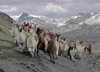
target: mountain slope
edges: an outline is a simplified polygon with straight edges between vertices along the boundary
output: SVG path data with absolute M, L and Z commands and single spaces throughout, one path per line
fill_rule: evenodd
M 9 23 L 13 21 L 13 19 L 8 15 L 6 13 L 0 12 L 0 18 L 1 18 L 9 22 Z
M 3 30 L 0 30 L 0 71 L 9 72 L 99 72 L 100 70 L 100 57 L 93 54 L 93 53 L 90 55 L 88 55 L 84 53 L 81 59 L 79 60 L 80 59 L 75 59 L 75 62 L 71 61 L 68 56 L 65 58 L 62 56 L 58 56 L 58 59 L 57 59 L 55 64 L 51 63 L 48 54 L 45 53 L 41 51 L 39 52 L 39 56 L 37 57 L 32 58 L 30 55 L 31 54 L 25 53 L 21 53 L 18 46 L 16 46 L 13 44 L 13 40 L 10 36 L 10 32 L 1 27 L 0 28 Z M 84 39 L 84 42 L 87 42 L 89 37 L 91 40 L 95 41 L 99 41 L 99 39 L 91 38 L 96 36 L 93 35 L 96 35 L 98 32 L 98 38 L 100 35 L 99 36 L 100 27 L 97 26 L 99 25 L 92 25 L 90 26 L 86 24 L 82 24 L 80 29 L 77 29 L 69 31 L 70 32 L 66 32 L 60 33 L 64 36 L 67 36 L 68 39 L 74 39 L 79 40 Z M 56 28 L 51 25 L 52 22 L 47 24 L 44 20 L 40 19 L 33 19 L 28 21 L 32 22 L 31 21 L 38 23 L 41 27 L 45 28 L 46 31 L 50 29 L 52 29 Z M 8 29 L 11 29 L 12 25 L 11 23 L 6 20 L 2 18 L 0 18 L 1 20 L 0 24 Z M 97 46 L 99 44 L 98 42 Z M 63 22 L 62 20 L 61 22 Z M 86 38 L 87 36 L 88 38 Z
M 7 42 L 12 41 L 13 41 L 13 40 L 10 35 L 10 30 L 12 29 L 13 25 L 11 23 L 13 20 L 11 17 L 6 14 L 2 12 L 0 12 L 0 48 L 2 46 L 11 46 L 11 44 Z M 5 45 L 3 45 L 3 44 L 4 44 Z

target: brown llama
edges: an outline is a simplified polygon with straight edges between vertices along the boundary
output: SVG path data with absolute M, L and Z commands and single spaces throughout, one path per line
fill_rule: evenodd
M 59 57 L 58 56 L 59 44 L 57 40 L 57 38 L 53 38 L 51 41 L 50 40 L 47 48 L 47 52 L 50 57 L 50 62 L 54 63 L 55 65 L 55 58 Z

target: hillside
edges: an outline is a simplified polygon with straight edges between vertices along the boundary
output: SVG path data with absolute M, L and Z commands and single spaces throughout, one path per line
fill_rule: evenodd
M 7 43 L 14 40 L 10 37 L 10 29 L 11 31 L 13 24 L 12 26 L 11 21 L 13 21 L 13 19 L 11 17 L 4 13 L 0 12 L 0 46 L 13 46 L 9 43 Z M 3 45 L 4 44 L 6 45 Z
M 84 53 L 81 59 L 75 59 L 75 62 L 72 61 L 68 58 L 70 57 L 64 58 L 63 56 L 59 56 L 58 59 L 57 59 L 55 64 L 53 64 L 49 61 L 49 57 L 48 54 L 43 53 L 45 52 L 40 51 L 39 56 L 34 58 L 31 57 L 30 54 L 26 53 L 22 53 L 19 51 L 19 47 L 15 45 L 14 46 L 13 40 L 10 35 L 10 31 L 8 31 L 8 29 L 11 30 L 12 26 L 13 26 L 10 22 L 6 20 L 1 17 L 0 24 L 4 27 L 0 27 L 0 71 L 3 72 L 99 72 L 100 70 L 100 56 L 98 56 L 93 53 L 90 55 L 86 55 L 88 54 Z M 81 27 L 83 28 L 81 30 L 77 29 L 75 31 L 71 31 L 67 32 L 68 33 L 61 31 L 63 32 L 59 32 L 64 36 L 67 36 L 69 41 L 71 39 L 77 40 L 81 40 L 81 39 L 85 41 L 83 42 L 89 43 L 91 42 L 93 45 L 93 42 L 99 42 L 99 41 L 99 39 L 91 38 L 92 36 L 95 37 L 94 35 L 95 35 L 100 32 L 99 31 L 99 27 L 97 26 L 96 25 L 94 31 L 96 31 L 96 32 L 93 32 L 93 30 L 90 29 L 93 29 L 88 26 L 86 24 L 85 27 Z M 48 24 L 43 21 L 45 20 L 39 19 L 32 19 L 34 20 L 32 21 L 37 23 L 46 30 L 52 30 L 57 26 L 55 25 L 52 26 L 51 23 L 48 23 Z M 87 32 L 89 28 L 89 32 L 91 35 L 91 37 L 89 37 L 91 41 L 89 41 L 87 39 L 89 35 L 90 34 L 86 34 L 86 30 Z M 97 44 L 98 45 L 94 44 L 99 47 L 99 43 Z M 98 32 L 97 32 L 97 30 L 98 28 Z M 85 25 L 81 25 L 83 26 Z M 91 34 L 93 33 L 93 35 Z M 93 27 L 94 29 L 94 26 Z M 99 35 L 97 37 L 100 35 L 98 34 Z
M 0 12 L 0 25 L 5 27 L 11 30 L 11 29 L 13 25 L 11 23 L 13 20 L 10 16 L 2 12 Z

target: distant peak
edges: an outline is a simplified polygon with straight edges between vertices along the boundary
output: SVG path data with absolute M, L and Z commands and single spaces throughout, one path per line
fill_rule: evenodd
M 95 12 L 91 12 L 90 14 L 94 15 L 99 13 Z
M 24 15 L 25 16 L 26 15 L 30 15 L 28 13 L 24 12 L 21 14 Z
M 89 14 L 92 15 L 99 14 L 96 12 L 81 12 L 77 15 L 83 15 L 81 16 Z

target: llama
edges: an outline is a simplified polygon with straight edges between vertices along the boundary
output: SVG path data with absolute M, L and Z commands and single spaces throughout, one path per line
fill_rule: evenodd
M 68 38 L 63 38 L 63 40 L 59 39 L 58 38 L 59 46 L 59 55 L 63 54 L 64 57 L 66 57 L 68 52 L 68 48 L 69 48 L 68 44 L 66 40 Z
M 82 52 L 83 52 L 85 47 L 86 47 L 86 44 L 85 44 L 82 46 L 83 41 L 80 41 L 78 46 L 77 47 L 76 52 L 76 56 L 75 54 L 76 58 L 81 58 Z
M 69 47 L 75 47 L 74 41 L 72 40 L 71 39 L 69 45 L 68 43 Z
M 47 52 L 48 40 L 47 34 L 48 33 L 44 32 L 42 33 L 41 33 L 39 37 L 38 50 L 40 49 L 44 51 L 45 52 Z M 41 46 L 42 44 L 42 48 Z
M 75 61 L 74 58 L 76 51 L 77 48 L 76 47 L 73 42 L 74 41 L 70 41 L 68 52 L 69 57 L 70 55 L 70 60 L 72 60 L 74 62 Z
M 85 47 L 84 50 L 86 53 L 87 55 L 88 53 L 91 54 L 92 48 L 90 43 L 89 47 Z
M 27 46 L 26 41 L 27 43 L 27 38 L 29 35 L 28 29 L 29 30 L 26 26 L 25 28 L 23 28 L 21 32 L 20 30 L 16 38 L 17 41 L 21 51 L 23 53 Z
M 55 65 L 55 58 L 59 57 L 58 56 L 59 46 L 59 44 L 57 40 L 57 36 L 56 38 L 52 38 L 52 39 L 49 43 L 47 48 L 47 52 L 50 57 L 50 62 L 53 62 Z
M 74 63 L 75 59 L 74 61 L 75 58 L 74 58 L 76 51 L 76 46 L 74 47 L 69 47 L 70 51 L 69 57 L 70 55 L 70 61 L 71 59 Z
M 67 41 L 63 41 L 63 45 L 62 52 L 64 57 L 66 57 L 68 52 L 68 48 L 69 48 Z
M 84 43 L 84 45 L 82 45 L 80 52 L 80 59 L 82 56 L 82 54 L 84 50 L 85 49 L 87 44 Z
M 63 47 L 63 41 L 62 41 L 59 39 L 57 39 L 57 40 L 59 44 L 59 55 L 61 56 L 62 51 Z
M 16 39 L 16 37 L 18 33 L 18 29 L 16 25 L 18 24 L 14 23 L 13 22 L 14 25 L 11 31 L 11 37 L 15 38 L 14 39 L 14 43 L 16 44 L 17 43 L 15 37 Z
M 91 44 L 90 44 L 88 48 L 88 51 L 90 55 L 92 50 Z
M 37 46 L 39 39 L 38 41 L 38 37 L 32 29 L 30 29 L 30 33 L 28 38 L 27 39 L 27 46 L 29 51 L 32 56 L 32 57 L 36 56 L 37 52 Z

